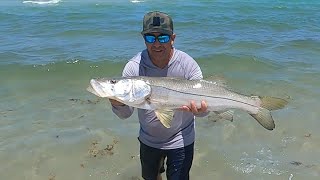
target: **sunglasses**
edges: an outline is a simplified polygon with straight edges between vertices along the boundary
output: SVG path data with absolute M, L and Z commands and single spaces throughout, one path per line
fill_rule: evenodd
M 170 35 L 162 34 L 158 36 L 150 35 L 151 34 L 147 34 L 143 36 L 145 37 L 144 38 L 147 43 L 153 43 L 157 40 L 156 39 L 161 43 L 168 43 L 170 40 Z

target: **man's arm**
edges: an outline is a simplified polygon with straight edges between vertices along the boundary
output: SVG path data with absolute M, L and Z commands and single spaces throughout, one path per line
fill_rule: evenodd
M 134 108 L 126 105 L 122 103 L 112 99 L 109 99 L 110 102 L 112 106 L 112 110 L 119 118 L 124 119 L 128 118 L 133 114 Z
M 133 114 L 134 110 L 134 108 L 124 104 L 118 101 L 111 99 L 109 99 L 110 102 L 112 106 L 112 110 L 119 118 L 124 119 L 128 118 Z M 122 74 L 123 77 L 136 76 L 137 73 L 139 69 L 139 65 L 132 61 L 129 61 L 124 68 Z

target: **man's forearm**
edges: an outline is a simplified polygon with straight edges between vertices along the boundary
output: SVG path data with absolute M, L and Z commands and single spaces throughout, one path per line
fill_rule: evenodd
M 112 105 L 112 110 L 119 118 L 124 119 L 128 118 L 133 114 L 134 108 L 126 105 Z

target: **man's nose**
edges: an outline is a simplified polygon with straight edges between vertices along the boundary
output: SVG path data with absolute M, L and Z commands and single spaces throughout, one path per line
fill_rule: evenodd
M 157 38 L 156 40 L 153 44 L 153 46 L 157 47 L 161 46 L 161 44 L 158 40 Z

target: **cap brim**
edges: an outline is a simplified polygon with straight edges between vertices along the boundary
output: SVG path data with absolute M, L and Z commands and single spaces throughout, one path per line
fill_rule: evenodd
M 141 32 L 142 35 L 149 33 L 159 33 L 171 35 L 174 33 L 170 30 L 159 28 L 151 28 L 153 29 L 149 29 Z

